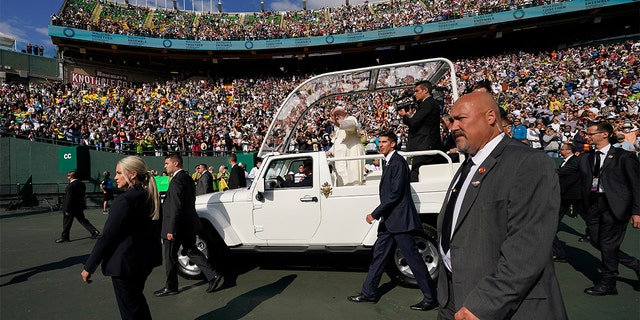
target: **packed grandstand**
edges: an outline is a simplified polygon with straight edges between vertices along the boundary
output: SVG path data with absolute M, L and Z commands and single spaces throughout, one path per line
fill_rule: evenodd
M 253 152 L 257 150 L 276 110 L 292 89 L 314 74 L 293 72 L 250 75 L 189 77 L 187 70 L 171 78 L 154 81 L 97 83 L 62 81 L 6 82 L 0 90 L 0 135 L 66 145 L 86 145 L 101 151 L 146 155 L 162 155 L 174 151 L 193 156 L 218 155 L 233 151 Z M 500 106 L 507 111 L 511 127 L 517 119 L 527 127 L 524 141 L 553 155 L 559 147 L 559 142 L 583 138 L 584 123 L 598 119 L 613 122 L 622 139 L 640 150 L 638 138 L 640 97 L 640 42 L 635 35 L 553 50 L 529 51 L 512 49 L 504 53 L 454 59 L 460 91 L 465 92 L 487 79 Z M 159 10 L 86 0 L 68 0 L 58 15 L 52 16 L 52 24 L 111 33 L 167 38 L 208 40 L 289 38 L 352 32 L 426 23 L 529 6 L 544 5 L 555 1 L 386 1 L 334 8 L 285 12 L 263 12 L 243 14 Z M 338 97 L 325 103 L 327 108 L 310 115 L 300 127 L 297 138 L 290 148 L 295 151 L 322 150 L 330 147 L 332 127 L 328 120 L 329 106 L 342 105 L 360 121 L 363 145 L 374 141 L 377 130 L 392 127 L 400 136 L 401 144 L 405 144 L 407 132 L 395 112 L 396 92 L 378 92 L 364 96 Z M 445 89 L 442 99 L 442 113 L 446 114 L 451 101 Z
M 293 38 L 359 32 L 429 23 L 479 15 L 563 2 L 568 0 L 510 0 L 478 1 L 474 0 L 454 1 L 392 0 L 353 5 L 346 4 L 333 8 L 279 12 L 267 11 L 248 13 L 229 13 L 182 11 L 166 9 L 153 9 L 138 6 L 88 0 L 72 0 L 67 2 L 60 15 L 52 15 L 52 24 L 108 33 L 174 39 L 209 40 L 251 40 Z

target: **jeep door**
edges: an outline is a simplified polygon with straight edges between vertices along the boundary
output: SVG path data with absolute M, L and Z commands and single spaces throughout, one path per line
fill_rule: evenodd
M 259 239 L 271 241 L 303 240 L 312 238 L 321 223 L 321 213 L 318 180 L 317 175 L 312 174 L 302 179 L 299 173 L 299 168 L 305 161 L 314 160 L 311 156 L 300 155 L 292 157 L 268 159 L 267 170 L 263 171 L 265 184 L 263 196 L 261 200 L 254 198 L 254 209 L 253 213 L 255 236 Z M 318 164 L 313 163 L 313 172 Z

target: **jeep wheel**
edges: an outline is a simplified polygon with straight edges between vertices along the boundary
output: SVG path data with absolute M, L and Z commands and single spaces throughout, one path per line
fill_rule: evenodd
M 423 233 L 414 236 L 414 240 L 431 276 L 434 281 L 437 279 L 437 270 L 439 262 L 439 258 L 436 239 L 437 239 L 437 231 L 429 225 L 423 223 Z M 387 266 L 387 273 L 399 286 L 417 288 L 417 283 L 413 274 L 403 255 L 397 247 L 396 247 L 389 258 Z
M 178 252 L 178 271 L 181 276 L 187 279 L 202 279 L 203 275 L 200 269 L 195 263 L 191 262 L 188 256 L 183 254 L 183 249 L 181 245 Z M 199 234 L 200 235 L 196 235 L 196 246 L 208 259 L 209 255 L 210 242 L 206 241 L 203 236 Z

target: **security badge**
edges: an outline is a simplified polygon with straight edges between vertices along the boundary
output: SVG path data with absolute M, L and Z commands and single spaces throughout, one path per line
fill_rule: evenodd
M 590 191 L 592 192 L 596 192 L 598 191 L 599 179 L 598 177 L 593 177 L 591 186 Z

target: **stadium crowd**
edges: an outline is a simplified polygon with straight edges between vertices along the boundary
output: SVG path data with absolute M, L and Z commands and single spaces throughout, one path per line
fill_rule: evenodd
M 352 5 L 345 4 L 338 7 L 281 12 L 269 11 L 246 13 L 221 13 L 184 11 L 145 7 L 92 0 L 68 0 L 59 13 L 52 16 L 52 24 L 109 33 L 172 39 L 205 40 L 260 40 L 320 36 L 369 31 L 397 27 L 410 26 L 531 7 L 566 1 L 567 0 L 496 0 L 490 1 L 468 0 L 456 1 L 392 0 Z M 100 5 L 99 15 L 93 10 Z
M 84 84 L 53 82 L 35 84 L 3 83 L 0 92 L 0 135 L 63 144 L 88 145 L 98 150 L 145 155 L 162 155 L 169 151 L 177 151 L 187 155 L 217 155 L 233 151 L 251 152 L 258 149 L 275 112 L 291 90 L 310 75 L 299 75 L 288 77 L 272 77 L 238 78 L 226 83 L 221 79 L 172 81 L 138 84 L 127 87 L 91 87 Z M 568 140 L 582 141 L 585 122 L 597 119 L 611 121 L 627 147 L 640 151 L 638 138 L 640 98 L 640 40 L 613 44 L 570 48 L 551 52 L 531 53 L 521 52 L 455 61 L 460 91 L 468 91 L 487 79 L 491 84 L 491 89 L 502 108 L 506 110 L 508 121 L 506 131 L 534 147 L 547 151 L 552 156 L 556 156 L 561 143 Z M 325 150 L 329 147 L 332 128 L 327 114 L 336 103 L 342 105 L 361 122 L 363 145 L 374 140 L 376 131 L 385 127 L 395 127 L 399 132 L 401 145 L 406 142 L 406 130 L 396 114 L 392 92 L 378 92 L 362 96 L 338 97 L 307 117 L 299 128 L 297 139 L 290 146 L 291 150 Z M 447 113 L 451 97 L 443 98 L 443 113 Z

